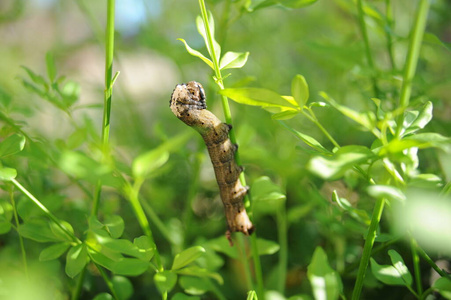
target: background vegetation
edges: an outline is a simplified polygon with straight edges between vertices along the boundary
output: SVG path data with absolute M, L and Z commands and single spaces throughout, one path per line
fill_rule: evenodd
M 12 0 L 0 2 L 0 180 L 0 298 L 9 299 L 292 299 L 451 299 L 450 258 L 451 253 L 450 144 L 451 127 L 450 74 L 451 4 L 447 1 L 337 0 L 333 1 L 283 0 L 139 1 L 37 1 Z M 250 238 L 234 234 L 235 246 L 230 248 L 224 235 L 226 224 L 212 168 L 201 137 L 173 116 L 167 104 L 175 84 L 192 80 L 200 81 L 206 90 L 209 109 L 229 123 L 233 119 L 234 133 L 252 198 L 245 201 L 258 231 Z M 228 50 L 233 63 L 228 70 L 218 62 Z M 186 48 L 179 38 L 202 53 L 204 57 Z

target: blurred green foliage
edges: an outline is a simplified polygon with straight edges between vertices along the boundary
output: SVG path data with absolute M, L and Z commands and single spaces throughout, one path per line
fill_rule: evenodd
M 196 30 L 196 18 L 200 13 L 197 1 L 130 1 L 145 12 L 132 31 L 117 26 L 114 71 L 121 71 L 114 85 L 109 148 L 103 149 L 101 139 L 103 92 L 105 2 L 82 0 L 78 1 L 1 1 L 0 6 L 0 74 L 0 278 L 0 298 L 29 299 L 28 288 L 36 299 L 66 299 L 79 288 L 83 299 L 158 299 L 168 291 L 171 299 L 240 299 L 256 297 L 245 271 L 253 268 L 247 255 L 252 244 L 236 235 L 237 245 L 231 248 L 223 235 L 226 225 L 213 172 L 201 139 L 172 115 L 167 105 L 174 85 L 196 79 L 205 87 L 209 109 L 222 118 L 220 95 L 229 95 L 240 155 L 251 190 L 264 284 L 268 299 L 333 299 L 351 296 L 365 239 L 377 198 L 389 204 L 378 227 L 370 265 L 365 277 L 362 299 L 397 299 L 416 296 L 430 288 L 449 300 L 450 282 L 444 271 L 432 270 L 437 259 L 450 257 L 448 241 L 441 243 L 439 239 L 449 237 L 450 147 L 451 76 L 450 35 L 451 4 L 444 0 L 432 1 L 407 111 L 398 105 L 409 39 L 419 1 L 365 1 L 363 7 L 374 67 L 368 66 L 364 43 L 360 34 L 355 0 L 322 1 L 214 0 L 205 2 L 215 21 L 215 36 L 224 53 L 231 51 L 243 53 L 235 56 L 238 68 L 222 71 L 226 89 L 218 93 L 211 69 L 204 62 L 190 55 L 179 38 L 206 55 L 205 43 Z M 133 207 L 140 203 L 150 223 L 154 241 L 150 239 Z M 97 218 L 90 215 L 97 182 L 104 184 Z M 51 216 L 10 183 L 16 180 L 42 203 Z M 395 119 L 404 113 L 403 136 L 395 139 Z M 153 262 L 156 258 L 156 244 L 164 270 L 159 273 Z M 431 279 L 433 272 L 440 272 L 440 280 Z M 116 17 L 136 18 L 123 12 Z

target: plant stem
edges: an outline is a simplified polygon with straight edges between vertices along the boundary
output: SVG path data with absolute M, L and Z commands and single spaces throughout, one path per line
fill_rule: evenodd
M 379 224 L 380 220 L 384 207 L 385 202 L 385 198 L 379 198 L 376 202 L 373 212 L 371 221 L 365 241 L 363 252 L 358 271 L 357 278 L 354 288 L 352 296 L 352 300 L 356 300 L 360 299 L 360 295 L 363 287 L 363 282 L 369 261 L 371 254 L 372 249 L 376 235 L 376 231 Z
M 51 219 L 72 241 L 78 244 L 82 242 L 70 231 L 59 221 L 57 217 L 52 214 L 45 206 L 26 189 L 18 182 L 15 179 L 11 179 L 12 183 L 26 196 L 31 200 L 43 211 L 45 215 Z
M 102 277 L 107 285 L 112 295 L 115 300 L 119 300 L 119 299 L 115 290 L 112 282 L 108 276 L 105 271 L 101 266 L 96 263 L 94 263 L 96 267 L 99 271 L 100 272 Z M 91 259 L 92 261 L 92 258 Z
M 288 250 L 288 244 L 287 235 L 288 231 L 286 211 L 285 206 L 285 201 L 282 206 L 277 210 L 277 214 L 276 219 L 277 217 L 278 238 L 280 247 L 279 254 L 279 265 L 277 287 L 277 291 L 283 295 L 285 292 L 285 288 L 287 272 Z
M 417 250 L 417 246 L 416 242 L 412 237 L 411 240 L 411 247 L 413 263 L 414 268 L 414 272 L 417 289 L 417 294 L 421 296 L 423 292 L 421 279 L 420 266 L 419 261 L 420 263 L 419 256 Z
M 133 210 L 138 221 L 145 235 L 148 236 L 151 242 L 155 248 L 155 254 L 154 256 L 158 271 L 160 272 L 164 270 L 161 260 L 159 252 L 155 243 L 151 229 L 143 208 L 140 203 L 138 195 L 141 184 L 140 182 L 135 182 L 135 185 L 132 187 L 127 181 L 124 190 L 125 195 L 129 200 Z
M 389 57 L 391 66 L 393 70 L 396 70 L 396 64 L 394 59 L 393 46 L 393 42 L 392 38 L 391 33 L 393 26 L 393 11 L 391 3 L 391 0 L 386 0 L 386 22 L 385 31 L 387 43 L 387 50 Z
M 83 283 L 86 271 L 86 264 L 85 266 L 78 276 L 76 286 L 72 293 L 72 295 L 71 300 L 76 300 L 80 297 L 83 285 Z
M 112 73 L 113 67 L 114 45 L 114 27 L 115 5 L 115 0 L 107 0 L 107 22 L 105 36 L 105 79 L 104 102 L 103 118 L 102 127 L 101 144 L 103 155 L 105 156 L 107 151 L 106 151 L 109 141 L 110 121 L 111 103 L 112 99 L 113 81 Z M 96 186 L 95 196 L 91 213 L 93 215 L 97 215 L 101 194 L 102 184 L 99 180 Z
M 245 280 L 246 278 L 247 289 L 254 289 L 252 280 L 251 269 L 249 263 L 248 256 L 247 258 L 246 246 L 244 238 L 241 234 L 237 236 L 238 246 L 238 250 L 240 259 L 242 264 L 243 264 L 244 274 Z
M 223 79 L 219 67 L 219 59 L 216 55 L 214 47 L 212 31 L 208 22 L 207 12 L 204 0 L 199 0 L 199 4 L 207 38 L 208 47 L 210 50 L 210 54 L 213 64 L 217 83 L 220 89 L 224 89 Z M 255 232 L 251 236 L 252 254 L 257 282 L 257 289 L 259 298 L 264 300 L 264 294 L 263 277 L 261 267 L 260 259 L 257 246 L 257 236 Z M 231 112 L 227 97 L 221 96 L 222 105 L 226 123 L 233 125 Z M 250 211 L 248 211 L 250 219 L 252 220 L 252 211 L 250 197 L 247 195 L 244 200 L 244 206 Z M 233 144 L 237 144 L 235 133 L 235 130 L 230 130 L 229 135 L 230 139 Z M 235 151 L 235 160 L 238 165 L 241 165 L 241 161 L 239 151 Z M 246 182 L 244 172 L 241 172 L 240 177 L 240 181 L 243 186 L 246 186 Z
M 420 2 L 415 19 L 414 27 L 411 33 L 410 42 L 404 72 L 399 103 L 399 107 L 405 109 L 409 104 L 412 86 L 412 81 L 415 73 L 419 55 L 423 36 L 426 25 L 428 10 L 429 12 L 429 0 L 420 0 Z M 402 133 L 404 118 L 404 114 L 402 113 L 398 116 L 396 135 L 399 137 Z
M 23 266 L 24 266 L 24 271 L 27 279 L 29 280 L 28 266 L 27 262 L 26 253 L 22 236 L 19 233 L 19 241 L 21 250 Z M 13 210 L 14 220 L 17 228 L 19 228 L 19 224 L 20 225 L 16 207 L 16 204 L 14 198 L 13 188 L 11 187 L 10 191 L 9 189 L 10 200 Z
M 373 88 L 373 92 L 376 97 L 378 97 L 379 91 L 376 80 L 375 72 L 375 68 L 372 56 L 370 49 L 369 40 L 368 36 L 365 22 L 364 17 L 363 5 L 362 0 L 357 0 L 357 6 L 359 25 L 360 29 L 364 42 L 366 58 L 369 67 L 371 71 L 371 76 Z
M 448 277 L 449 275 L 438 267 L 435 263 L 427 254 L 424 250 L 417 245 L 416 244 L 416 249 L 418 253 L 433 269 L 439 274 L 443 277 Z

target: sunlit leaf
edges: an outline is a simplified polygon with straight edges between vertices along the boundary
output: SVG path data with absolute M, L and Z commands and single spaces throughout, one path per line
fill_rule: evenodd
M 257 239 L 257 243 L 258 251 L 259 255 L 271 255 L 279 251 L 280 247 L 279 244 L 273 241 L 267 240 L 260 238 Z
M 10 181 L 16 177 L 17 176 L 17 172 L 16 170 L 12 168 L 2 167 L 0 165 L 0 181 Z
M 26 141 L 25 137 L 19 134 L 12 134 L 2 141 L 0 143 L 0 158 L 15 154 L 23 150 Z
M 406 129 L 403 135 L 407 135 L 415 132 L 423 128 L 429 123 L 432 118 L 433 109 L 433 105 L 432 102 L 428 101 L 418 113 L 417 111 L 414 115 L 414 119 L 410 120 L 406 117 L 403 125 Z
M 210 239 L 208 242 L 208 246 L 215 251 L 218 252 L 222 253 L 232 258 L 236 259 L 238 258 L 238 254 L 237 247 L 231 247 L 228 241 L 225 236 L 221 236 L 219 237 L 214 239 Z
M 194 265 L 187 267 L 181 269 L 175 270 L 176 273 L 182 275 L 186 275 L 198 277 L 207 277 L 216 280 L 218 284 L 222 285 L 224 283 L 223 279 L 221 275 L 215 272 L 210 271 L 204 268 L 199 267 Z
M 300 113 L 300 111 L 295 109 L 287 109 L 287 110 L 280 112 L 274 113 L 271 117 L 272 119 L 279 120 L 286 120 L 290 119 L 294 117 Z
M 208 25 L 213 44 L 214 52 L 217 60 L 218 59 L 219 60 L 221 53 L 221 48 L 219 44 L 215 39 L 215 24 L 213 16 L 211 12 L 207 10 L 207 17 Z M 204 23 L 204 21 L 200 15 L 196 19 L 196 26 L 199 33 L 203 38 L 208 51 L 210 55 L 210 57 L 213 57 L 212 53 L 213 53 L 210 48 L 208 41 L 206 29 Z
M 175 256 L 172 267 L 171 269 L 174 270 L 179 269 L 189 264 L 201 256 L 205 253 L 205 249 L 203 247 L 199 246 L 194 246 L 183 251 Z
M 47 52 L 46 55 L 46 60 L 47 74 L 50 81 L 51 82 L 53 83 L 56 77 L 56 73 L 57 73 L 53 55 L 52 54 L 51 52 Z
M 279 106 L 283 107 L 298 108 L 294 105 L 288 101 L 278 94 L 270 90 L 259 88 L 232 88 L 228 89 L 220 90 L 219 93 L 229 98 L 238 103 L 243 104 L 255 106 L 263 106 L 261 107 L 270 106 Z
M 145 178 L 151 176 L 154 171 L 159 168 L 167 162 L 169 158 L 169 151 L 161 151 L 158 147 L 157 149 L 149 151 L 145 153 L 140 155 L 133 161 L 132 168 L 132 172 L 135 178 Z
M 269 177 L 264 176 L 255 180 L 253 184 L 251 189 L 252 193 L 253 205 L 254 210 L 258 211 L 262 213 L 276 214 L 279 208 L 285 204 L 286 197 L 280 188 L 280 187 L 273 183 Z
M 446 277 L 442 277 L 438 279 L 433 283 L 432 288 L 436 291 L 438 291 L 441 295 L 447 299 L 451 299 L 451 279 L 450 279 Z
M 142 237 L 135 238 L 133 243 L 138 247 L 138 250 L 140 254 L 138 258 L 143 260 L 146 261 L 150 261 L 150 260 L 154 255 L 156 246 L 152 243 L 151 239 L 147 236 L 140 236 Z
M 68 276 L 72 278 L 73 278 L 80 273 L 87 263 L 88 262 L 88 258 L 86 246 L 84 244 L 80 244 L 71 248 L 67 254 L 66 259 L 66 264 L 65 271 Z
M 207 64 L 210 68 L 214 69 L 214 67 L 212 61 L 204 56 L 202 53 L 196 50 L 191 48 L 184 39 L 179 39 L 181 38 L 177 39 L 184 43 L 186 49 L 189 54 L 191 54 L 191 55 L 199 58 Z
M 391 259 L 391 261 L 394 267 L 398 272 L 405 283 L 406 286 L 410 286 L 413 282 L 412 275 L 411 275 L 400 254 L 394 250 L 390 249 L 392 250 L 387 251 Z
M 110 234 L 112 238 L 119 238 L 122 234 L 124 230 L 125 225 L 123 219 L 118 215 L 109 215 L 105 217 L 104 224 L 106 228 L 106 229 Z
M 314 3 L 319 0 L 278 0 L 277 2 L 286 7 L 295 9 L 304 7 L 310 5 Z
M 315 156 L 308 162 L 307 167 L 310 172 L 324 179 L 332 180 L 340 178 L 344 173 L 355 165 L 365 163 L 376 157 L 371 150 L 363 146 L 352 145 L 350 146 L 346 146 L 341 148 L 335 153 L 330 156 Z
M 69 243 L 58 243 L 48 247 L 41 251 L 39 258 L 40 261 L 46 261 L 56 259 L 66 252 L 70 245 Z
M 18 229 L 20 235 L 26 238 L 31 239 L 38 242 L 45 242 L 66 241 L 66 239 L 59 237 L 54 234 L 50 228 L 49 221 L 41 219 L 36 219 L 25 222 L 25 223 L 20 225 Z
M 407 284 L 406 283 L 399 272 L 394 266 L 390 265 L 379 265 L 372 257 L 371 260 L 371 270 L 373 274 L 377 279 L 385 284 L 392 285 L 397 285 L 404 286 Z
M 159 272 L 154 275 L 154 282 L 161 294 L 163 294 L 166 292 L 170 292 L 173 288 L 175 285 L 177 281 L 177 274 L 170 271 L 162 271 L 164 272 Z
M 291 91 L 292 95 L 297 102 L 301 108 L 306 104 L 309 98 L 309 90 L 308 85 L 303 75 L 297 75 L 293 78 L 291 86 Z
M 114 273 L 118 275 L 131 276 L 136 276 L 140 275 L 146 271 L 149 267 L 149 263 L 138 259 L 132 258 L 124 258 L 120 260 L 113 263 L 110 270 Z
M 399 189 L 395 187 L 386 185 L 371 185 L 367 188 L 368 194 L 377 199 L 380 198 L 386 198 L 390 200 L 403 202 L 407 199 L 403 192 Z
M 310 136 L 306 134 L 300 132 L 289 126 L 283 122 L 281 122 L 282 125 L 290 131 L 299 139 L 312 148 L 321 153 L 328 154 L 332 153 L 331 152 L 321 145 L 317 140 Z
M 334 190 L 332 194 L 332 200 L 336 202 L 339 206 L 340 208 L 349 213 L 349 215 L 360 222 L 365 224 L 368 226 L 370 223 L 370 219 L 367 212 L 364 210 L 354 208 L 348 201 L 347 199 L 339 197 L 336 190 Z
M 112 300 L 114 299 L 113 296 L 108 293 L 99 293 L 101 294 L 97 294 L 93 299 L 94 300 Z
M 246 63 L 249 55 L 249 52 L 243 52 L 245 53 L 237 52 L 230 52 L 230 51 L 225 53 L 220 62 L 220 66 L 219 66 L 221 70 L 226 69 L 235 68 L 239 68 L 243 67 Z
M 181 276 L 179 282 L 180 285 L 186 293 L 193 295 L 202 295 L 211 289 L 209 282 L 201 278 L 199 278 L 188 276 Z
M 327 255 L 321 247 L 317 247 L 314 252 L 312 259 L 307 269 L 307 275 L 313 290 L 313 293 L 316 299 L 334 300 L 337 299 L 342 290 L 342 285 L 341 280 L 339 275 L 336 271 L 331 268 L 328 262 Z

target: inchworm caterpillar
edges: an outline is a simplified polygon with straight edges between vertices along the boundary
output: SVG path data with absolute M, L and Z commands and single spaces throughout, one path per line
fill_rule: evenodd
M 212 113 L 206 109 L 206 98 L 204 90 L 201 84 L 192 80 L 186 84 L 180 84 L 176 86 L 172 94 L 170 102 L 170 107 L 172 111 L 179 119 L 199 132 L 206 144 L 213 167 L 220 192 L 220 195 L 225 208 L 225 214 L 228 225 L 228 230 L 226 235 L 232 245 L 230 232 L 241 232 L 247 235 L 253 233 L 254 227 L 249 218 L 243 204 L 243 200 L 249 188 L 243 187 L 239 179 L 239 175 L 243 171 L 242 167 L 237 165 L 235 161 L 235 153 L 237 149 L 237 145 L 231 143 L 228 133 L 231 129 L 230 125 L 223 123 Z

